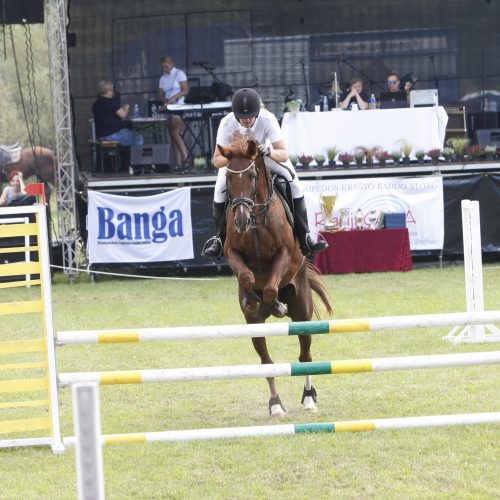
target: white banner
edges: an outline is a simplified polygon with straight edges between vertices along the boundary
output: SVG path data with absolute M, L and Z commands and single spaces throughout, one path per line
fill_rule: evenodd
M 412 250 L 434 250 L 443 248 L 444 236 L 444 209 L 442 176 L 429 176 L 427 177 L 401 178 L 378 178 L 302 181 L 304 188 L 311 230 L 319 231 L 324 229 L 322 216 L 319 200 L 320 193 L 329 194 L 337 192 L 338 196 L 334 211 L 335 219 L 338 223 L 340 208 L 350 208 L 349 224 L 351 228 L 355 228 L 355 214 L 360 207 L 367 227 L 370 210 L 375 210 L 378 222 L 382 213 L 404 213 L 410 238 L 410 245 Z
M 92 191 L 88 191 L 88 254 L 90 263 L 131 263 L 182 260 L 194 258 L 191 215 L 191 203 L 190 188 L 187 187 L 156 195 L 143 197 L 121 196 Z

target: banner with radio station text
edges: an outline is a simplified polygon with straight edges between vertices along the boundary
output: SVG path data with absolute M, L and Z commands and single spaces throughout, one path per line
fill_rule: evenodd
M 320 231 L 324 229 L 322 212 L 320 205 L 320 194 L 338 194 L 334 210 L 334 222 L 339 223 L 340 209 L 349 208 L 348 223 L 349 229 L 355 229 L 355 218 L 357 211 L 361 209 L 365 227 L 369 225 L 370 212 L 374 210 L 378 222 L 383 213 L 404 213 L 410 239 L 410 246 L 412 250 L 439 250 L 443 248 L 444 236 L 444 218 L 443 181 L 441 176 L 409 177 L 410 178 L 372 178 L 302 181 L 304 188 L 310 226 L 311 230 Z
M 136 263 L 159 262 L 190 259 L 194 259 L 191 213 L 191 199 L 190 188 L 186 187 L 155 195 L 138 197 L 114 195 L 95 191 L 88 191 L 88 214 L 87 218 L 89 263 Z

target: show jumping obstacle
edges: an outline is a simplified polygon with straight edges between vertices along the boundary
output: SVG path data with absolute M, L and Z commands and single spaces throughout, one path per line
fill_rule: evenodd
M 43 313 L 45 331 L 41 339 L 0 341 L 0 354 L 40 353 L 42 360 L 1 364 L 0 370 L 38 370 L 35 377 L 0 381 L 0 393 L 36 393 L 46 391 L 44 400 L 23 400 L 19 402 L 0 402 L 0 408 L 44 407 L 49 410 L 46 416 L 0 422 L 0 434 L 21 433 L 48 428 L 50 436 L 46 438 L 31 437 L 22 439 L 18 438 L 0 441 L 0 447 L 50 444 L 55 452 L 64 449 L 59 432 L 57 377 L 60 386 L 90 382 L 109 385 L 155 382 L 331 374 L 339 374 L 494 364 L 500 364 L 500 351 L 317 362 L 153 370 L 140 370 L 56 374 L 51 301 L 50 275 L 45 213 L 41 207 L 24 207 L 13 209 L 0 209 L 0 238 L 29 236 L 37 242 L 7 249 L 24 255 L 28 252 L 36 252 L 39 261 L 34 261 L 0 265 L 0 276 L 21 277 L 19 282 L 0 283 L 0 288 L 41 284 L 41 296 L 40 300 L 0 304 L 0 314 Z M 306 322 L 204 327 L 195 327 L 77 332 L 59 332 L 56 344 L 85 343 L 138 342 L 148 340 L 180 340 L 343 333 L 349 333 L 387 329 L 416 328 L 453 325 L 477 325 L 500 322 L 500 311 L 471 311 L 460 313 Z M 500 412 L 437 416 L 289 425 L 159 432 L 131 434 L 116 434 L 102 437 L 103 443 L 124 442 L 148 442 L 157 440 L 192 439 L 320 432 L 362 431 L 389 428 L 421 427 L 500 422 Z M 2 221 L 2 217 L 20 214 L 35 214 L 36 223 L 9 224 Z M 64 444 L 74 444 L 74 437 L 64 438 Z M 39 370 L 43 371 L 44 377 L 39 377 Z

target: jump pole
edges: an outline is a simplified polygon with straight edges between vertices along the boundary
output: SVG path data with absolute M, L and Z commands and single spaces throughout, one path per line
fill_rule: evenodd
M 471 313 L 479 313 L 484 311 L 483 283 L 479 205 L 479 201 L 461 200 L 464 255 L 464 262 L 467 311 Z M 453 343 L 473 343 L 500 342 L 500 331 L 494 324 L 472 324 L 462 325 L 458 322 L 453 329 L 443 338 Z
M 173 442 L 200 440 L 287 435 L 350 432 L 361 432 L 392 429 L 422 428 L 463 425 L 470 425 L 500 422 L 500 412 L 445 415 L 378 419 L 330 422 L 242 427 L 198 429 L 188 430 L 101 435 L 101 445 L 131 443 Z M 64 445 L 69 447 L 75 445 L 75 437 L 65 437 L 63 441 Z
M 472 311 L 464 313 L 449 313 L 405 316 L 380 317 L 300 322 L 285 322 L 265 324 L 249 324 L 205 326 L 126 329 L 69 331 L 57 332 L 56 345 L 97 343 L 101 344 L 116 343 L 130 343 L 152 341 L 199 340 L 230 338 L 239 338 L 304 335 L 313 334 L 333 334 L 356 333 L 392 329 L 441 327 L 459 325 L 476 325 L 494 323 L 500 323 L 500 310 L 494 311 Z
M 339 374 L 436 368 L 500 364 L 500 351 L 467 353 L 379 358 L 299 363 L 281 363 L 266 365 L 245 365 L 144 370 L 59 373 L 58 378 L 59 386 L 63 387 L 77 383 L 93 382 L 102 385 L 137 384 L 148 383 L 237 379 L 270 377 Z

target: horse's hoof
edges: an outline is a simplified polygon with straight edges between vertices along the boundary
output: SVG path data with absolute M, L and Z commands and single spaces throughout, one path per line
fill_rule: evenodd
M 302 396 L 301 401 L 306 411 L 315 412 L 317 411 L 316 400 L 317 402 L 317 394 L 315 389 L 312 385 L 310 390 L 304 389 Z
M 303 405 L 305 410 L 311 412 L 317 412 L 317 407 L 315 403 L 313 398 L 308 396 L 304 398 Z
M 269 401 L 269 411 L 271 418 L 281 418 L 285 417 L 286 413 L 286 409 L 281 402 L 279 396 L 275 396 L 277 397 L 271 397 Z
M 271 311 L 272 315 L 278 318 L 281 318 L 285 317 L 288 311 L 287 305 L 282 303 L 283 302 L 276 301 L 273 305 Z
M 247 290 L 243 297 L 242 301 L 242 305 L 244 309 L 250 312 L 254 312 L 258 310 L 260 306 L 259 296 L 252 292 L 250 294 Z M 249 295 L 251 299 L 255 300 L 255 302 L 250 303 L 249 300 Z

